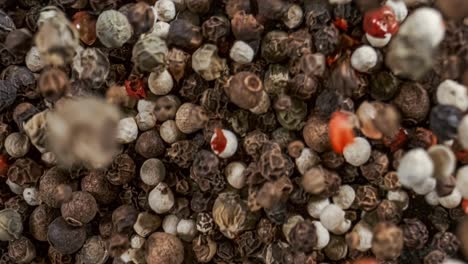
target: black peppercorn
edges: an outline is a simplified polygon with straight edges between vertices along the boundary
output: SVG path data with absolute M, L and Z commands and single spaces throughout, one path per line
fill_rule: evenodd
M 399 91 L 400 85 L 399 81 L 391 72 L 387 71 L 381 71 L 370 76 L 370 94 L 374 99 L 384 101 L 392 99 Z
M 0 111 L 2 111 L 6 109 L 13 104 L 16 98 L 17 94 L 17 87 L 15 84 L 8 80 L 0 80 Z
M 174 45 L 188 51 L 193 51 L 200 47 L 203 41 L 203 38 L 201 28 L 196 26 L 192 24 L 188 21 L 179 18 L 179 19 L 174 20 L 171 24 L 167 38 L 168 45 Z
M 421 249 L 427 242 L 429 237 L 429 233 L 427 228 L 424 223 L 414 217 L 413 219 L 403 219 L 404 224 L 402 226 L 403 233 L 405 246 L 410 248 Z
M 462 111 L 457 108 L 453 106 L 447 105 L 438 105 L 433 107 L 430 114 L 430 127 L 440 141 L 442 142 L 453 139 L 457 136 L 457 129 L 463 115 Z
M 291 245 L 294 249 L 305 253 L 309 253 L 313 251 L 315 246 L 317 245 L 317 232 L 316 227 L 311 221 L 307 220 L 306 221 L 302 221 L 296 224 L 292 229 L 289 234 L 289 240 Z

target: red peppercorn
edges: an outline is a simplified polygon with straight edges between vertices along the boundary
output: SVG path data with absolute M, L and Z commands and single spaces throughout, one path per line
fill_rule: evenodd
M 353 126 L 351 122 L 351 114 L 344 112 L 334 112 L 329 124 L 329 131 L 330 141 L 333 148 L 335 152 L 342 154 L 345 147 L 349 144 L 353 142 L 355 136 L 353 130 Z
M 125 81 L 125 87 L 128 95 L 132 97 L 135 97 L 139 99 L 147 97 L 146 96 L 146 92 L 144 88 L 144 84 L 143 80 L 134 77 L 130 77 L 130 79 Z
M 355 263 L 352 264 L 378 264 L 377 260 L 376 260 L 372 258 L 361 258 L 363 259 L 359 259 L 353 262 Z
M 385 137 L 383 140 L 384 145 L 390 148 L 391 152 L 395 152 L 400 149 L 404 147 L 404 146 L 408 140 L 408 134 L 406 130 L 404 128 L 400 128 L 399 132 L 392 138 Z
M 89 13 L 85 11 L 81 11 L 76 13 L 75 13 L 73 17 L 73 24 L 78 31 L 80 36 L 80 40 L 87 45 L 91 45 L 95 42 L 97 37 L 96 32 L 96 18 Z
M 396 33 L 399 29 L 399 25 L 394 12 L 392 8 L 388 6 L 381 6 L 383 7 L 370 11 L 365 14 L 363 24 L 364 31 L 368 34 L 374 37 L 380 38 L 384 38 L 387 33 L 392 35 Z
M 463 199 L 462 203 L 461 205 L 465 214 L 468 214 L 468 199 Z
M 336 27 L 344 31 L 347 31 L 349 27 L 348 23 L 345 19 L 341 18 L 338 18 L 333 22 Z
M 7 156 L 5 155 L 0 155 L 0 177 L 6 177 L 7 175 L 8 169 L 9 167 L 7 161 Z

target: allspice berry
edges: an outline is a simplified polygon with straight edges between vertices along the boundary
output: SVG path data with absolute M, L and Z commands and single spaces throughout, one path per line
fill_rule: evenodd
M 159 232 L 154 232 L 148 239 L 146 243 L 146 262 L 149 264 L 159 264 L 163 263 L 180 264 L 184 261 L 184 248 L 182 242 L 175 236 L 167 233 Z
M 401 86 L 401 89 L 397 96 L 394 98 L 393 102 L 400 110 L 402 114 L 405 121 L 408 121 L 414 124 L 423 121 L 426 117 L 429 112 L 430 106 L 430 99 L 428 93 L 423 86 L 417 83 L 406 83 Z
M 62 170 L 57 167 L 52 167 L 43 175 L 39 183 L 39 190 L 41 199 L 44 203 L 53 208 L 59 208 L 61 204 L 61 198 L 58 194 L 58 190 L 60 189 L 60 186 L 67 185 L 70 180 L 69 176 L 66 172 Z
M 135 147 L 136 152 L 146 158 L 146 159 L 159 157 L 164 154 L 165 150 L 164 143 L 156 129 L 152 129 L 141 134 L 137 140 Z
M 90 222 L 95 216 L 98 210 L 98 207 L 95 199 L 90 193 L 83 191 L 72 192 L 71 200 L 66 202 L 62 203 L 61 208 L 62 217 L 64 218 L 69 225 L 76 226 L 81 226 L 86 224 Z
M 246 109 L 250 109 L 255 107 L 260 102 L 262 95 L 263 87 L 262 82 L 258 76 L 252 73 L 248 72 L 240 72 L 230 78 L 227 85 L 224 88 L 225 91 L 232 103 L 233 103 L 242 108 Z
M 47 237 L 50 244 L 52 246 L 59 252 L 62 254 L 72 254 L 78 251 L 82 247 L 85 242 L 86 238 L 86 231 L 85 227 L 75 227 L 68 225 L 64 218 L 58 217 L 49 225 Z
M 94 170 L 90 172 L 85 176 L 81 180 L 81 190 L 89 193 L 95 198 L 97 203 L 105 205 L 113 202 L 117 197 L 119 188 L 109 182 L 106 178 L 106 174 L 104 170 Z
M 31 262 L 36 256 L 36 249 L 32 241 L 27 238 L 23 236 L 16 240 L 10 242 L 8 246 L 8 254 L 12 259 L 15 263 L 31 263 Z
M 134 160 L 127 154 L 120 154 L 116 157 L 115 157 L 111 167 L 107 172 L 106 176 L 108 181 L 112 184 L 117 185 L 122 185 L 130 182 L 135 177 L 136 171 L 136 166 Z
M 378 259 L 385 260 L 390 260 L 395 259 L 399 257 L 402 251 L 404 243 L 403 234 L 402 230 L 396 225 L 384 222 L 381 222 L 374 228 L 373 233 L 374 235 L 372 241 L 372 251 Z

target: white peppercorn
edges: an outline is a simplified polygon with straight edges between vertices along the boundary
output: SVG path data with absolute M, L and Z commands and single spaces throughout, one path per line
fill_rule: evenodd
M 373 233 L 371 229 L 367 224 L 362 221 L 358 222 L 353 229 L 353 231 L 357 234 L 359 242 L 358 243 L 356 247 L 356 250 L 363 252 L 369 250 L 372 246 Z
M 461 84 L 455 81 L 451 80 L 445 80 L 438 86 L 436 94 L 438 104 L 455 106 L 456 107 L 465 112 L 468 108 L 468 94 L 467 90 L 468 88 Z
M 254 57 L 255 53 L 251 46 L 246 43 L 242 41 L 236 41 L 231 48 L 230 53 L 230 58 L 234 61 L 240 64 L 244 64 L 252 62 L 252 61 Z
M 395 201 L 400 203 L 403 210 L 405 210 L 408 208 L 409 204 L 409 196 L 407 192 L 403 190 L 398 190 L 394 191 L 389 191 L 387 194 L 387 199 L 391 201 Z
M 181 219 L 178 223 L 176 228 L 177 236 L 181 239 L 187 242 L 191 242 L 195 237 L 197 234 L 196 224 L 194 220 L 188 219 Z
M 427 178 L 431 177 L 434 171 L 434 165 L 430 157 L 424 149 L 418 149 L 413 149 L 407 152 L 400 160 L 397 172 L 400 182 L 405 186 L 410 188 L 425 181 Z
M 145 238 L 137 234 L 134 234 L 130 239 L 130 246 L 134 249 L 138 249 L 142 248 L 146 240 Z
M 439 197 L 439 201 L 442 206 L 449 209 L 457 207 L 461 203 L 462 199 L 462 195 L 461 194 L 456 187 L 452 192 L 452 193 L 448 195 L 443 197 Z
M 154 128 L 156 124 L 156 117 L 153 112 L 141 112 L 136 115 L 135 120 L 140 131 L 145 131 Z
M 97 20 L 96 25 L 96 33 L 97 37 L 103 45 L 109 48 L 118 48 L 123 46 L 131 37 L 133 33 L 133 29 L 126 16 L 119 12 L 115 10 L 106 10 L 100 14 Z
M 392 38 L 392 35 L 389 33 L 385 34 L 385 37 L 381 38 L 378 38 L 366 33 L 365 36 L 368 41 L 373 47 L 380 48 L 384 47 L 389 43 Z
M 428 204 L 432 206 L 436 206 L 440 204 L 439 199 L 439 197 L 436 191 L 434 190 L 425 195 L 425 200 Z
M 7 136 L 4 143 L 4 147 L 6 151 L 11 157 L 18 158 L 25 156 L 29 150 L 31 145 L 28 136 L 24 134 L 18 132 L 14 132 Z
M 369 159 L 371 154 L 371 147 L 368 141 L 364 138 L 360 137 L 356 137 L 353 143 L 347 145 L 344 149 L 343 154 L 346 161 L 347 162 L 352 165 L 357 167 L 362 165 L 366 163 Z
M 352 54 L 351 57 L 351 64 L 354 69 L 360 72 L 366 73 L 370 71 L 376 67 L 378 63 L 379 57 L 379 56 L 376 50 L 370 46 L 366 45 L 363 45 L 355 50 Z
M 237 189 L 242 189 L 246 184 L 246 175 L 243 173 L 246 167 L 245 163 L 239 162 L 230 162 L 226 167 L 224 172 L 227 180 L 229 184 L 233 187 Z
M 176 215 L 170 214 L 171 215 L 167 215 L 163 220 L 162 225 L 164 232 L 175 235 L 177 234 L 177 227 L 178 223 L 180 220 Z
M 282 18 L 283 23 L 290 29 L 292 29 L 296 28 L 301 25 L 302 22 L 304 17 L 304 11 L 303 11 L 301 6 L 297 4 L 292 4 L 289 8 L 285 13 Z
M 192 56 L 192 66 L 193 70 L 197 73 L 204 79 L 208 81 L 212 81 L 220 77 L 222 72 L 226 69 L 227 65 L 226 64 L 226 60 L 219 57 L 218 53 L 218 49 L 216 45 L 210 44 L 205 44 L 195 51 Z
M 44 63 L 43 62 L 39 51 L 37 47 L 33 46 L 28 52 L 26 55 L 25 62 L 27 68 L 33 72 L 37 72 L 41 71 L 44 67 Z
M 161 0 L 156 2 L 155 7 L 157 14 L 158 19 L 165 22 L 168 22 L 174 19 L 176 15 L 176 8 L 174 3 L 170 0 Z
M 454 173 L 456 166 L 457 161 L 455 155 L 452 150 L 448 147 L 444 145 L 435 145 L 430 147 L 427 152 L 431 158 L 434 166 L 433 177 L 438 179 L 442 179 L 446 178 L 450 176 Z
M 143 99 L 139 99 L 137 105 L 137 109 L 139 113 L 144 112 L 153 112 L 156 106 L 156 102 L 152 100 Z
M 184 139 L 185 135 L 185 134 L 181 132 L 177 126 L 175 121 L 173 120 L 167 120 L 161 124 L 159 133 L 161 137 L 166 143 L 171 144 L 183 139 Z
M 175 203 L 175 199 L 173 194 L 170 188 L 166 183 L 161 182 L 149 193 L 148 202 L 149 205 L 152 210 L 159 214 L 163 214 L 168 212 L 173 207 Z
M 405 2 L 400 0 L 387 0 L 385 3 L 385 5 L 391 7 L 393 10 L 395 14 L 396 18 L 399 22 L 403 22 L 407 16 L 408 14 L 408 9 Z
M 161 21 L 157 21 L 159 22 L 156 22 L 153 28 L 152 34 L 154 34 L 158 37 L 165 40 L 167 37 L 169 33 L 170 24 L 166 22 Z
M 331 204 L 324 208 L 320 215 L 320 221 L 324 227 L 334 234 L 343 234 L 347 232 L 351 226 L 351 221 L 345 219 L 345 212 L 338 206 L 334 204 Z
M 146 184 L 150 186 L 155 186 L 157 185 L 165 179 L 166 173 L 166 169 L 163 162 L 161 160 L 154 158 L 150 158 L 152 159 L 147 159 L 142 165 L 140 169 L 140 176 L 142 181 Z
M 35 187 L 28 187 L 23 190 L 23 197 L 27 204 L 31 206 L 36 206 L 40 204 L 39 194 L 37 188 Z
M 311 217 L 318 219 L 319 219 L 322 212 L 324 208 L 328 206 L 330 203 L 329 197 L 324 199 L 318 200 L 310 200 L 307 205 L 307 211 Z
M 328 231 L 323 225 L 321 222 L 317 221 L 313 221 L 312 223 L 314 224 L 316 228 L 317 238 L 317 244 L 315 248 L 315 249 L 319 250 L 325 248 L 328 244 L 330 240 L 330 235 Z
M 339 189 L 337 194 L 336 195 L 332 197 L 333 202 L 340 207 L 345 210 L 350 208 L 354 201 L 356 195 L 354 190 L 351 186 L 347 185 L 341 185 Z
M 116 137 L 119 143 L 126 144 L 130 143 L 136 140 L 138 135 L 138 127 L 134 117 L 128 117 L 127 118 L 121 119 L 118 124 L 117 135 Z
M 436 185 L 436 179 L 434 178 L 428 178 L 422 183 L 414 186 L 413 189 L 414 192 L 420 195 L 425 195 L 431 192 L 435 189 Z
M 22 187 L 19 185 L 13 182 L 9 179 L 7 179 L 5 183 L 9 186 L 10 191 L 16 194 L 21 195 L 23 192 L 23 187 Z
M 161 72 L 153 72 L 149 75 L 148 80 L 148 86 L 151 92 L 156 95 L 165 95 L 169 93 L 172 89 L 174 85 L 173 79 L 171 75 L 168 70 L 164 70 Z M 169 1 L 170 3 L 170 0 L 166 0 Z

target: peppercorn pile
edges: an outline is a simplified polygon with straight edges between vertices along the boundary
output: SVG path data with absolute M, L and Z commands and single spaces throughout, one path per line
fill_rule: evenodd
M 154 264 L 207 263 L 228 264 L 328 264 L 458 264 L 468 260 L 468 173 L 468 1 L 462 0 L 76 0 L 0 0 L 0 264 L 14 263 L 91 264 L 115 263 Z

